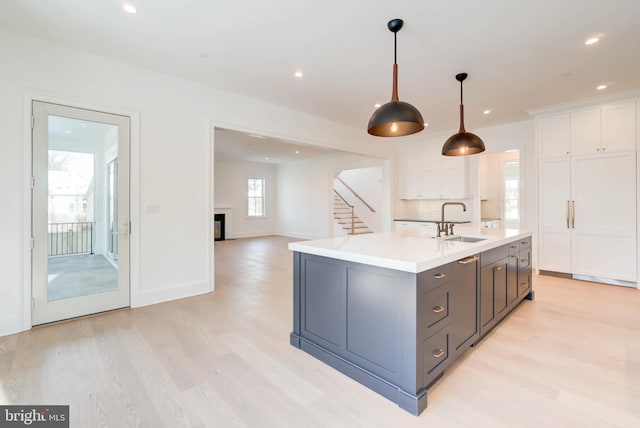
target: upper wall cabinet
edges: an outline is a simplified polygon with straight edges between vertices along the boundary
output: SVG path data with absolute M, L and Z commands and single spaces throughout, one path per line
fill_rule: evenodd
M 635 150 L 636 146 L 636 128 L 635 124 L 636 114 L 636 101 L 619 102 L 602 106 L 602 150 L 609 152 L 618 152 L 622 151 Z
M 565 157 L 571 155 L 585 155 L 606 152 L 622 152 L 636 149 L 636 129 L 635 125 L 636 111 L 636 100 L 613 103 L 565 113 L 544 116 L 537 119 L 537 138 L 539 146 L 539 158 L 546 159 Z
M 448 158 L 441 155 L 439 146 L 424 144 L 411 144 L 400 148 L 398 154 L 398 195 L 400 199 L 460 199 L 468 197 L 467 162 L 465 158 Z
M 570 115 L 566 113 L 537 118 L 537 139 L 539 143 L 539 158 L 555 158 L 569 155 L 570 151 Z

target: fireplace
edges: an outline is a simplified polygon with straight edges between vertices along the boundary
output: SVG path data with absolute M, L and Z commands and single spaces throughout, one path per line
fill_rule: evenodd
M 214 241 L 221 241 L 225 240 L 225 214 L 214 214 Z

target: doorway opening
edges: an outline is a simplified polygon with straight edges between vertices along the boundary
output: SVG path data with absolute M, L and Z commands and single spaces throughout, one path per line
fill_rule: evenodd
M 509 150 L 504 152 L 490 153 L 483 154 L 479 159 L 479 181 L 480 187 L 481 221 L 483 226 L 491 228 L 519 228 L 521 224 L 522 210 L 521 200 L 522 196 L 521 181 L 520 152 L 516 150 Z

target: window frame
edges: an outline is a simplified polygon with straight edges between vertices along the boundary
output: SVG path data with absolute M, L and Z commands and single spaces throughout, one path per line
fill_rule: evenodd
M 258 177 L 252 176 L 247 178 L 247 218 L 266 218 L 266 181 L 265 177 Z M 252 181 L 256 180 L 260 182 L 260 191 L 261 195 L 257 196 L 252 194 Z M 252 205 L 251 200 L 257 201 L 260 200 L 261 202 L 261 210 L 258 214 L 255 209 L 257 205 L 255 202 L 253 205 L 254 209 L 252 214 L 251 209 Z

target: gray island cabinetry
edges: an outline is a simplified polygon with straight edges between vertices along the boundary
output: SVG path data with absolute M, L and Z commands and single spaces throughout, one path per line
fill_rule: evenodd
M 293 330 L 290 336 L 290 344 L 301 349 L 396 403 L 402 408 L 416 415 L 426 408 L 428 388 L 438 380 L 453 361 L 476 342 L 530 292 L 531 269 L 522 262 L 528 255 L 530 238 L 522 233 L 510 238 L 486 236 L 480 244 L 445 242 L 407 233 L 377 234 L 339 239 L 291 243 L 290 247 L 294 252 L 294 299 Z M 509 255 L 516 255 L 518 259 L 511 268 Z

